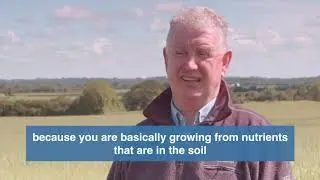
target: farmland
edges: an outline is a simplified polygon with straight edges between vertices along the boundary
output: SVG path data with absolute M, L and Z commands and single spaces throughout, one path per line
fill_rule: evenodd
M 48 100 L 53 99 L 60 96 L 65 96 L 69 98 L 74 99 L 79 96 L 81 92 L 77 92 L 79 93 L 18 93 L 12 96 L 5 96 L 4 94 L 0 94 L 0 100 L 7 100 L 11 101 L 24 100 Z
M 135 124 L 143 118 L 141 112 L 126 112 L 124 113 L 117 113 L 95 116 L 66 116 L 44 117 L 0 117 L 0 141 L 2 145 L 0 148 L 0 179 L 13 180 L 17 179 L 22 180 L 57 180 L 77 180 L 100 179 L 105 179 L 111 162 L 31 162 L 25 162 L 25 125 L 130 125 Z M 273 124 L 286 125 L 295 125 L 296 140 L 295 147 L 296 160 L 293 164 L 294 173 L 297 180 L 320 180 L 320 102 L 301 101 L 296 102 L 286 101 L 288 102 L 254 102 L 241 105 L 255 110 L 270 119 Z
M 70 98 L 70 99 L 74 99 L 81 95 L 81 91 L 77 91 L 79 92 L 61 93 L 57 92 L 51 93 L 46 93 L 48 92 L 42 93 L 17 93 L 12 96 L 6 96 L 2 93 L 0 93 L 0 100 L 8 100 L 12 101 L 21 100 L 48 100 L 56 98 L 60 96 L 64 96 Z M 128 91 L 128 89 L 117 89 L 116 91 L 121 98 L 121 96 L 122 94 Z

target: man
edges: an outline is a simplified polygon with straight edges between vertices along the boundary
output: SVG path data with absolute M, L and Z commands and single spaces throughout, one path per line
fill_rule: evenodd
M 143 112 L 146 119 L 137 125 L 210 125 L 214 126 L 239 125 L 269 125 L 270 123 L 264 118 L 258 114 L 252 111 L 237 107 L 233 105 L 227 85 L 224 78 L 232 57 L 232 53 L 227 44 L 227 24 L 214 11 L 207 8 L 198 7 L 183 10 L 174 17 L 171 21 L 166 46 L 163 51 L 163 54 L 170 87 L 153 100 Z M 290 165 L 288 162 L 231 162 L 212 161 L 208 162 L 114 162 L 109 172 L 107 180 L 173 180 L 177 179 L 186 180 L 209 180 L 213 179 L 222 180 L 289 180 L 293 179 Z

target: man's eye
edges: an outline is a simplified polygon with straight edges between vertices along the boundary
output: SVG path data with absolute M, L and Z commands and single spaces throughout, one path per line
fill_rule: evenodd
M 207 51 L 200 51 L 199 50 L 198 55 L 203 57 L 207 57 L 211 54 Z
M 181 51 L 176 51 L 175 54 L 178 55 L 183 55 L 185 53 Z
M 201 51 L 197 54 L 202 55 L 207 55 L 207 52 L 201 52 Z

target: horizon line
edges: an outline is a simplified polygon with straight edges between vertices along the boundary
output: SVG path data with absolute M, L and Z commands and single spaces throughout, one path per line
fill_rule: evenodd
M 27 78 L 0 78 L 0 80 L 12 81 L 13 80 L 39 80 L 44 79 L 51 80 L 56 79 L 60 80 L 65 79 L 143 79 L 162 78 L 167 78 L 167 76 L 143 76 L 137 77 L 139 76 L 133 77 L 91 77 L 81 76 L 83 77 L 77 76 L 79 77 L 73 76 L 75 77 L 45 77 Z M 316 76 L 308 76 L 290 77 L 275 77 L 257 76 L 227 76 L 224 78 L 250 78 L 269 79 L 292 79 L 311 78 L 320 78 L 320 75 Z

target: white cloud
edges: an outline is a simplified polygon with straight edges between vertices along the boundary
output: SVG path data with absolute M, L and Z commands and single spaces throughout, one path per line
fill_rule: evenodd
M 111 48 L 111 44 L 109 40 L 104 38 L 100 38 L 100 39 L 95 40 L 92 46 L 93 53 L 94 51 L 97 54 L 103 54 L 107 50 Z
M 101 68 L 101 74 L 108 73 L 115 76 L 122 75 L 127 76 L 141 73 L 140 69 L 132 72 L 129 68 L 118 74 L 120 66 L 126 61 L 131 69 L 141 68 L 135 64 L 148 63 L 148 67 L 154 67 L 154 69 L 148 68 L 146 76 L 159 72 L 159 67 L 156 63 L 162 64 L 161 49 L 165 44 L 165 36 L 169 26 L 168 18 L 182 7 L 182 1 L 173 0 L 168 3 L 158 4 L 148 9 L 142 4 L 136 4 L 132 7 L 126 7 L 117 11 L 111 11 L 105 14 L 98 14 L 94 10 L 73 5 L 65 5 L 53 12 L 53 16 L 57 19 L 63 19 L 79 21 L 75 24 L 68 24 L 61 21 L 44 22 L 50 26 L 42 28 L 34 22 L 28 26 L 12 26 L 16 29 L 5 30 L 0 33 L 0 59 L 6 62 L 2 67 L 1 72 L 11 75 L 15 75 L 12 70 L 21 76 L 30 74 L 23 74 L 24 67 L 18 68 L 19 63 L 12 62 L 33 62 L 24 64 L 31 66 L 40 62 L 39 69 L 43 69 L 43 76 L 47 76 L 47 72 L 51 66 L 57 67 L 52 74 L 60 75 L 62 71 L 67 75 L 90 75 L 98 71 L 87 66 Z M 310 75 L 318 73 L 320 50 L 320 3 L 296 1 L 264 0 L 260 1 L 246 0 L 219 4 L 229 21 L 230 26 L 229 31 L 231 48 L 235 51 L 233 65 L 235 69 L 232 73 L 236 75 L 259 75 L 263 72 L 269 76 L 277 76 L 282 75 L 289 76 Z M 127 22 L 131 23 L 135 21 L 143 23 L 154 33 L 139 32 L 129 33 L 124 37 L 119 33 L 133 32 L 127 29 Z M 101 37 L 106 37 L 106 32 L 111 30 L 114 38 L 119 39 L 115 44 L 111 44 L 109 39 Z M 111 63 L 115 58 L 114 65 L 107 72 L 102 64 Z M 59 67 L 67 69 L 64 65 L 69 63 L 74 72 L 68 70 L 60 71 Z M 237 6 L 237 14 L 230 10 L 231 6 Z M 129 60 L 133 58 L 138 59 L 139 63 Z M 90 21 L 90 25 L 82 22 L 82 20 Z M 40 70 L 31 70 L 40 75 Z M 37 29 L 30 35 L 30 29 Z M 191 3 L 195 5 L 201 5 L 195 1 Z M 156 61 L 148 61 L 148 59 L 156 59 Z M 76 29 L 78 24 L 82 28 Z M 130 41 L 126 42 L 127 36 Z M 24 29 L 15 30 L 20 27 Z M 215 4 L 210 1 L 208 4 Z M 42 16 L 38 12 L 37 16 Z M 151 38 L 155 38 L 152 42 Z
M 140 8 L 135 8 L 134 10 L 135 14 L 139 17 L 143 17 L 144 15 L 144 11 Z
M 309 45 L 313 44 L 315 42 L 311 39 L 312 38 L 305 35 L 297 35 L 294 40 L 295 40 L 295 42 L 300 44 Z
M 68 61 L 73 60 L 79 61 L 87 59 L 90 59 L 90 55 L 92 55 L 90 47 L 87 44 L 87 43 L 79 41 L 76 41 L 69 44 L 65 44 L 64 46 L 60 47 L 61 45 L 58 47 L 58 45 L 56 45 L 55 49 L 57 49 L 55 52 L 55 56 L 57 59 L 60 58 Z
M 166 46 L 166 40 L 162 39 L 158 41 L 158 47 L 162 48 Z
M 109 55 L 108 51 L 111 47 L 111 44 L 109 40 L 105 38 L 100 38 L 93 40 L 83 40 L 71 42 L 67 42 L 59 40 L 53 41 L 37 41 L 29 42 L 11 43 L 11 39 L 8 41 L 4 41 L 2 45 L 0 43 L 0 58 L 5 61 L 14 63 L 25 62 L 41 63 L 46 62 L 51 63 L 55 62 L 60 63 L 65 62 L 69 62 L 90 61 L 100 59 L 106 59 Z M 15 41 L 18 39 L 14 36 L 15 34 L 10 31 L 11 33 L 6 34 L 7 39 L 12 37 Z
M 9 44 L 16 44 L 21 42 L 21 38 L 18 35 L 18 34 L 11 30 L 6 31 L 8 32 L 0 32 L 0 45 L 5 46 L 7 46 Z
M 307 2 L 270 0 L 258 1 L 246 0 L 248 1 L 234 2 L 238 6 L 242 6 L 249 11 L 253 8 L 259 8 L 257 16 L 250 19 L 250 23 L 246 24 L 247 23 L 242 24 L 241 27 L 232 27 L 229 31 L 231 35 L 231 42 L 237 48 L 243 50 L 247 50 L 251 53 L 260 52 L 267 52 L 276 57 L 278 53 L 283 52 L 292 53 L 292 59 L 296 58 L 295 53 L 301 50 L 309 53 L 314 54 L 313 50 L 317 47 L 320 47 L 320 22 L 320 4 L 318 3 Z
M 236 42 L 241 45 L 246 45 L 255 44 L 255 41 L 250 39 L 237 39 Z
M 59 19 L 63 19 L 80 20 L 99 20 L 100 18 L 100 16 L 89 10 L 85 8 L 76 7 L 74 6 L 66 5 L 62 7 L 55 10 L 55 17 Z
M 60 34 L 67 31 L 66 27 L 60 26 L 57 26 L 53 27 L 46 27 L 44 30 L 45 35 L 51 36 L 55 35 Z
M 244 32 L 240 32 L 238 29 L 230 28 L 229 31 L 229 36 L 231 41 L 233 41 L 230 43 L 236 43 L 240 45 L 245 45 L 256 44 L 256 37 L 252 36 L 250 38 L 249 34 L 245 34 Z
M 279 33 L 269 29 L 269 30 L 261 35 L 261 39 L 264 38 L 264 41 L 270 41 L 270 43 L 276 45 L 280 45 L 284 43 L 285 41 L 286 40 L 282 37 L 281 36 Z
M 154 18 L 152 24 L 151 22 L 150 29 L 151 31 L 155 31 L 163 33 L 167 31 L 169 28 L 169 23 L 160 19 L 161 18 Z
M 302 36 L 297 36 L 296 39 L 298 41 L 309 41 L 310 39 L 308 37 Z
M 20 42 L 20 38 L 16 33 L 12 31 L 8 31 L 7 34 L 7 35 L 11 40 L 13 43 Z
M 164 12 L 175 12 L 180 11 L 178 10 L 182 8 L 182 2 L 180 1 L 176 1 L 178 2 L 171 2 L 158 4 L 155 6 L 155 10 L 157 11 Z

